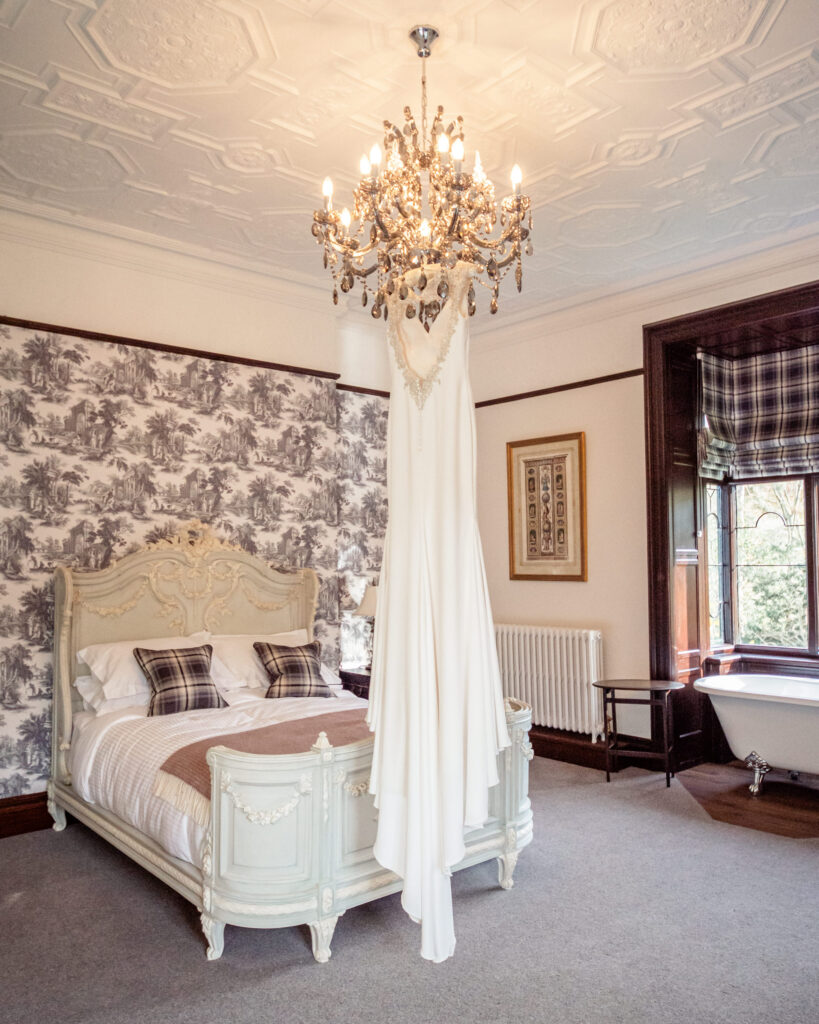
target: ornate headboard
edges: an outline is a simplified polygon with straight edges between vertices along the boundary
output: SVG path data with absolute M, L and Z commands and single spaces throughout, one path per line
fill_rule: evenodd
M 54 775 L 66 778 L 65 753 L 70 742 L 73 712 L 80 702 L 73 684 L 79 672 L 77 652 L 92 643 L 181 635 L 205 629 L 215 633 L 274 633 L 305 627 L 311 639 L 318 594 L 318 578 L 313 570 L 278 571 L 240 548 L 218 538 L 206 524 L 192 520 L 172 538 L 155 542 L 100 571 L 83 572 L 64 567 L 56 568 L 55 599 Z

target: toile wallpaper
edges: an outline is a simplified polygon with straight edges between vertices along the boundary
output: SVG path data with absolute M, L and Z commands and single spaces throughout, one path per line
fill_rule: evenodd
M 58 563 L 96 570 L 145 543 L 170 535 L 188 518 L 209 522 L 219 534 L 275 565 L 314 567 L 322 580 L 315 629 L 330 664 L 364 662 L 367 621 L 351 615 L 367 582 L 377 580 L 386 523 L 386 428 L 388 400 L 341 390 L 330 379 L 0 324 L 0 798 L 43 790 L 48 776 L 52 677 L 53 567 Z

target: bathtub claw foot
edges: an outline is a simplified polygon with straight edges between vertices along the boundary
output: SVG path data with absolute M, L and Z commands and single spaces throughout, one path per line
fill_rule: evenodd
M 746 767 L 754 771 L 754 781 L 749 787 L 750 792 L 754 795 L 759 794 L 764 777 L 771 769 L 769 765 L 756 751 L 752 751 L 746 758 L 744 763 Z

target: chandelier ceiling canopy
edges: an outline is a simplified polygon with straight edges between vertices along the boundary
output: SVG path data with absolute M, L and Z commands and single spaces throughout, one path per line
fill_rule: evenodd
M 491 290 L 490 312 L 497 313 L 500 282 L 513 267 L 518 291 L 522 284 L 522 254 L 532 254 L 530 198 L 521 193 L 521 170 L 516 164 L 511 173 L 513 193 L 502 198 L 498 207 L 492 183 L 485 174 L 476 150 L 471 174 L 464 170 L 465 152 L 463 120 L 460 116 L 446 124 L 443 107 L 438 107 L 429 133 L 427 122 L 426 60 L 439 33 L 431 26 L 416 26 L 409 34 L 422 61 L 422 113 L 420 131 L 409 106 L 404 107 L 404 128 L 384 120 L 383 148 L 377 144 L 360 161 L 361 180 L 354 191 L 352 211 L 333 207 L 333 182 L 327 177 L 323 184 L 324 208 L 314 211 L 312 233 L 324 250 L 324 264 L 334 276 L 333 302 L 338 303 L 338 291 L 349 293 L 360 281 L 362 307 L 372 298 L 371 314 L 375 318 L 388 317 L 387 297 L 398 291 L 408 319 L 417 315 L 427 330 L 447 303 L 450 291 L 446 273 L 462 261 L 474 265 L 474 279 Z M 427 273 L 433 268 L 439 281 L 434 299 L 426 299 Z M 469 316 L 476 311 L 474 283 L 466 296 Z

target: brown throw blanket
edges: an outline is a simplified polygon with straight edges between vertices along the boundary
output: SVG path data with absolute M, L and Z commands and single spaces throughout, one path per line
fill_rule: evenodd
M 330 744 L 337 747 L 370 738 L 371 734 L 365 720 L 366 710 L 362 708 L 288 721 L 241 732 L 221 734 L 191 743 L 170 755 L 159 769 L 153 793 L 206 827 L 209 821 L 211 784 L 210 771 L 206 761 L 207 751 L 216 746 L 223 746 L 242 753 L 283 755 L 308 752 L 321 732 L 325 733 Z

